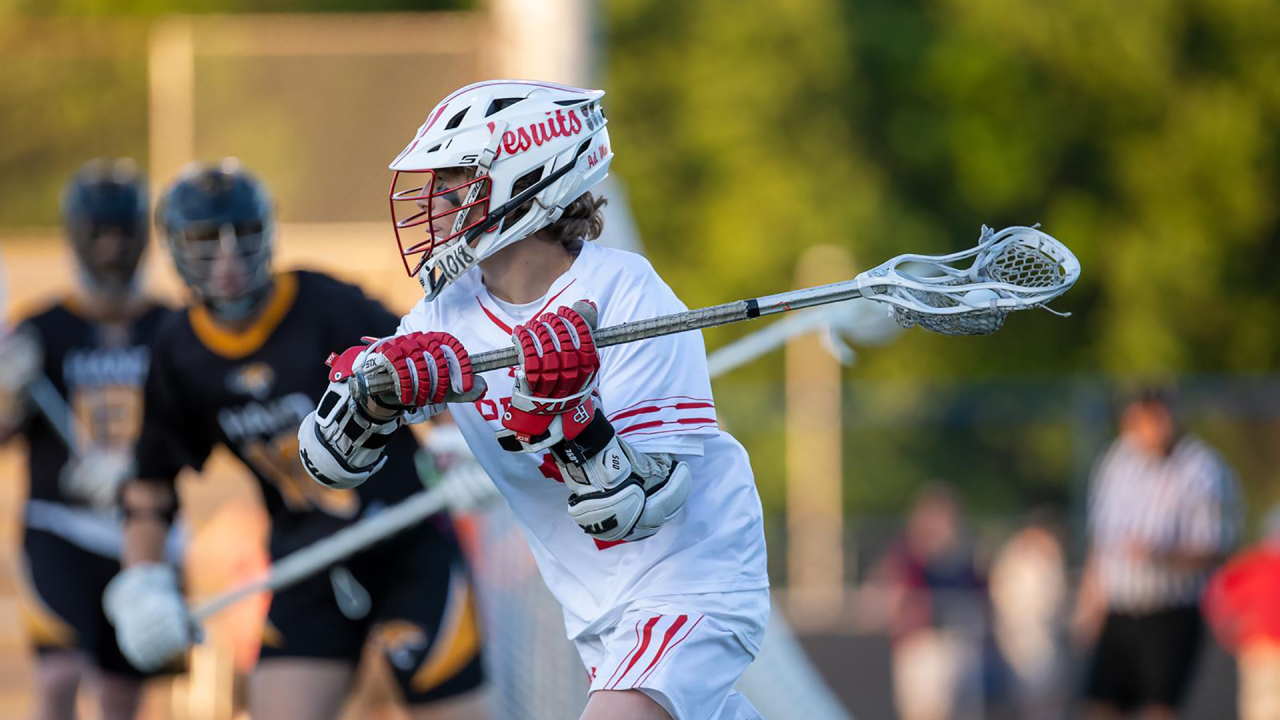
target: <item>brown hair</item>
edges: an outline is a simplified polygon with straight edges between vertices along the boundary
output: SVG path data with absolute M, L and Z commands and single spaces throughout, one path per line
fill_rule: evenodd
M 592 241 L 598 239 L 603 231 L 604 221 L 602 209 L 607 203 L 607 199 L 595 196 L 588 192 L 571 202 L 558 220 L 539 231 L 538 235 L 550 242 L 557 242 L 568 247 L 580 241 Z
M 589 192 L 583 194 L 568 205 L 559 219 L 539 230 L 535 235 L 549 242 L 554 242 L 570 247 L 581 241 L 592 241 L 600 238 L 604 225 L 604 218 L 601 210 L 607 203 L 607 199 L 595 196 Z M 540 168 L 516 180 L 511 191 L 512 198 L 532 186 L 543 175 Z M 530 200 L 511 213 L 507 222 L 512 223 L 525 215 L 531 208 L 535 200 Z

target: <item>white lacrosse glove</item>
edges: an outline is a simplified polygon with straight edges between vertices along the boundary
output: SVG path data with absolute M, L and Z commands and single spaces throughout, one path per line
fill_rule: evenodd
M 172 566 L 155 563 L 133 565 L 123 570 L 110 581 L 103 595 L 104 613 L 115 626 L 118 644 L 126 659 L 141 672 L 155 672 L 182 655 L 197 641 L 197 629 L 189 616 L 185 602 L 179 591 L 177 574 Z
M 444 409 L 447 402 L 470 402 L 484 395 L 486 387 L 482 378 L 473 375 L 466 350 L 457 339 L 445 333 L 413 333 L 380 339 L 364 338 L 368 346 L 355 346 L 328 358 L 330 384 L 316 411 L 304 418 L 299 429 L 299 452 L 304 467 L 315 480 L 332 489 L 350 489 L 362 484 L 385 464 L 382 451 L 402 422 L 420 423 Z M 366 380 L 376 373 L 395 379 L 394 389 L 387 395 L 362 396 L 368 388 L 356 381 L 357 370 Z M 390 417 L 375 417 L 366 406 L 367 399 L 390 413 Z
M 62 468 L 59 480 L 61 490 L 69 497 L 80 500 L 97 509 L 108 510 L 117 506 L 119 489 L 122 483 L 133 475 L 134 464 L 132 455 L 127 452 L 92 447 L 88 452 L 69 460 Z

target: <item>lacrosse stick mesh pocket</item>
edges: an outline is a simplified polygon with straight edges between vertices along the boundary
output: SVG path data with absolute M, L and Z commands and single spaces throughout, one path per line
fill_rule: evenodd
M 1025 288 L 1049 288 L 1062 285 L 1066 278 L 1066 272 L 1061 262 L 1038 247 L 1016 242 L 1009 242 L 983 266 L 976 268 L 976 274 L 983 280 L 1001 282 Z
M 925 329 L 936 333 L 955 336 L 991 334 L 1000 329 L 1009 311 L 1001 309 L 977 309 L 962 313 L 952 314 L 934 314 L 911 310 L 895 304 L 892 308 L 893 319 L 906 330 L 917 325 Z M 933 292 L 904 289 L 905 293 L 910 295 L 920 304 L 941 308 L 957 307 L 963 305 L 949 295 Z

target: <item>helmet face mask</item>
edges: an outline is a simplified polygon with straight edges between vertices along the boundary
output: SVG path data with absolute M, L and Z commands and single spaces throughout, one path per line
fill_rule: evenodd
M 147 213 L 148 199 L 146 184 L 132 159 L 113 160 L 94 160 L 86 163 L 68 184 L 62 199 L 62 213 L 67 235 L 86 283 L 94 291 L 111 296 L 130 295 L 137 287 L 136 274 L 148 241 Z
M 467 168 L 417 171 L 396 171 L 393 175 L 390 197 L 391 213 L 406 270 L 414 276 L 435 252 L 463 234 L 479 226 L 489 214 L 492 180 L 486 175 L 466 179 L 473 172 Z M 426 239 L 414 241 L 404 231 L 425 225 Z M 421 254 L 416 267 L 409 267 L 409 257 Z
M 394 174 L 390 197 L 393 225 L 407 273 L 418 278 L 429 300 L 471 268 L 504 247 L 525 238 L 556 221 L 567 206 L 605 178 L 612 156 L 600 101 L 603 91 L 530 81 L 504 80 L 476 83 L 452 94 L 433 109 L 409 146 L 390 164 Z
M 270 283 L 271 240 L 259 224 L 227 224 L 219 226 L 207 225 L 190 228 L 170 239 L 175 261 L 188 284 L 200 294 L 201 298 L 223 314 L 238 315 L 233 311 L 227 314 L 226 307 L 237 305 L 252 295 L 253 291 Z
M 272 264 L 274 240 L 274 218 L 270 200 L 264 187 L 233 160 L 225 160 L 218 164 L 196 164 L 189 166 L 165 192 L 157 209 L 157 224 L 164 235 L 180 276 L 203 304 L 223 320 L 237 321 L 249 316 L 261 303 L 272 286 Z

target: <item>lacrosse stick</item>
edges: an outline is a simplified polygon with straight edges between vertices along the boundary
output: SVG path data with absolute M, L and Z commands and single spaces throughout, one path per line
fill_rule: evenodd
M 861 297 L 889 304 L 898 323 L 908 328 L 913 323 L 949 335 L 993 333 L 1010 311 L 1039 307 L 1065 292 L 1079 275 L 1079 266 L 1071 252 L 1055 239 L 1032 228 L 1011 228 L 995 233 L 984 227 L 980 245 L 966 252 L 943 256 L 904 255 L 848 281 L 604 328 L 595 333 L 597 346 L 607 346 Z M 439 482 L 392 507 L 367 518 L 276 562 L 267 576 L 206 601 L 193 609 L 192 617 L 197 623 L 254 594 L 285 589 L 348 557 L 409 528 L 429 516 L 446 509 L 469 481 L 460 474 L 476 470 L 460 467 L 447 473 Z M 515 365 L 519 360 L 513 348 L 473 355 L 473 369 L 477 372 Z M 813 313 L 812 327 L 838 323 L 826 314 Z M 948 264 L 971 257 L 976 259 L 968 269 L 956 269 Z M 368 379 L 370 390 L 388 387 L 376 377 Z M 913 274 L 919 265 L 936 270 L 936 275 Z M 713 378 L 737 365 L 716 367 Z M 428 476 L 431 470 L 422 462 L 418 471 Z M 911 274 L 898 267 L 912 262 Z
M 64 444 L 73 458 L 78 456 L 77 437 L 81 437 L 77 429 L 74 416 L 67 402 L 46 375 L 41 374 L 35 377 L 26 389 L 28 396 Z
M 802 311 L 745 336 L 709 353 L 707 358 L 709 374 L 714 378 L 744 365 L 782 346 L 794 337 L 821 330 L 828 331 L 823 340 L 828 349 L 842 364 L 849 365 L 853 360 L 853 351 L 845 342 L 846 338 L 860 345 L 875 345 L 887 343 L 902 330 L 882 309 L 880 305 L 864 299 L 856 299 L 848 302 Z
M 1012 227 L 996 232 L 984 226 L 977 246 L 962 252 L 939 256 L 904 254 L 846 281 L 755 298 L 602 328 L 593 333 L 596 347 L 606 347 L 677 333 L 713 327 L 784 312 L 859 298 L 886 304 L 896 322 L 904 328 L 918 326 L 945 335 L 984 335 L 999 329 L 1010 312 L 1042 307 L 1068 290 L 1076 281 L 1081 270 L 1077 259 L 1065 245 L 1034 227 Z M 359 399 L 375 395 L 396 395 L 397 379 L 381 366 L 367 373 L 356 370 L 348 380 Z M 471 355 L 473 372 L 479 373 L 518 365 L 520 356 L 515 346 Z
M 475 472 L 479 469 L 460 468 L 459 473 L 447 473 L 428 489 L 418 492 L 393 506 L 369 516 L 275 562 L 267 575 L 203 602 L 192 609 L 191 617 L 194 622 L 199 623 L 222 610 L 256 594 L 267 591 L 279 591 L 292 586 L 322 571 L 347 558 L 412 527 L 427 518 L 448 508 L 457 490 L 456 485 L 468 482 L 467 478 L 460 477 L 461 472 Z M 417 463 L 426 483 L 437 480 L 428 464 Z

